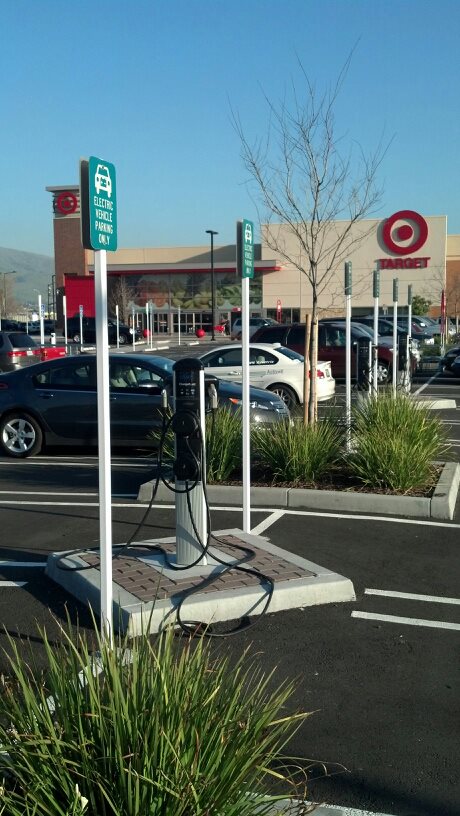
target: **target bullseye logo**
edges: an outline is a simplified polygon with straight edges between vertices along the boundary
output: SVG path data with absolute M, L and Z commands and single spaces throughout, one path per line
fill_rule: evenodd
M 425 244 L 428 236 L 428 225 L 424 218 L 416 212 L 411 210 L 402 210 L 395 213 L 385 221 L 382 231 L 382 238 L 385 245 L 388 250 L 393 253 L 401 256 L 416 252 Z M 395 227 L 396 223 L 402 221 L 410 222 Z M 397 242 L 405 242 L 412 241 L 408 244 L 406 243 L 402 244 Z
M 77 197 L 72 193 L 68 191 L 60 193 L 56 198 L 55 201 L 55 210 L 56 210 L 63 215 L 68 215 L 76 212 L 78 206 L 78 202 Z

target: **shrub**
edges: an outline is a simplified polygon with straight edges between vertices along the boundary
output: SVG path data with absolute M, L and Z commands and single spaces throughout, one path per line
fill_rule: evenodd
M 253 430 L 254 457 L 258 460 L 262 469 L 272 474 L 273 482 L 289 482 L 295 484 L 312 484 L 320 480 L 334 468 L 342 456 L 343 438 L 343 429 L 329 420 L 305 426 L 301 421 L 293 424 L 279 423 L 267 428 Z
M 444 430 L 441 422 L 427 407 L 413 401 L 410 396 L 398 392 L 395 397 L 392 392 L 388 391 L 361 403 L 353 412 L 353 451 L 349 458 L 349 465 L 353 474 L 366 486 L 407 492 L 413 489 L 428 487 L 434 480 L 434 461 L 445 455 L 448 447 Z
M 207 481 L 212 482 L 224 481 L 230 477 L 235 469 L 241 465 L 242 455 L 242 425 L 241 410 L 234 413 L 224 408 L 219 408 L 214 412 L 206 415 L 205 425 L 206 431 L 206 461 Z M 166 464 L 174 459 L 174 435 L 170 427 L 163 440 L 162 453 L 162 463 Z M 161 429 L 154 429 L 149 435 L 149 439 L 155 439 L 159 445 L 162 434 Z M 171 418 L 172 412 L 168 411 L 167 420 Z
M 237 468 L 241 466 L 242 458 L 242 422 L 241 411 L 232 413 L 226 409 L 222 408 L 206 417 L 206 459 L 207 481 L 216 482 L 227 480 Z
M 80 635 L 74 640 L 70 630 L 64 630 L 62 647 L 53 648 L 42 630 L 46 656 L 45 674 L 23 662 L 11 637 L 11 678 L 0 697 L 0 741 L 2 745 L 2 762 L 7 764 L 2 800 L 8 816 L 97 816 L 185 816 L 189 814 L 215 814 L 221 816 L 245 816 L 268 813 L 275 797 L 265 798 L 268 769 L 279 751 L 306 715 L 282 713 L 294 687 L 286 682 L 272 691 L 273 679 L 247 663 L 245 655 L 230 669 L 226 656 L 211 658 L 209 643 L 175 640 L 171 629 L 152 642 L 146 635 L 129 643 L 121 638 L 113 650 L 97 636 L 98 655 L 91 654 L 86 638 Z

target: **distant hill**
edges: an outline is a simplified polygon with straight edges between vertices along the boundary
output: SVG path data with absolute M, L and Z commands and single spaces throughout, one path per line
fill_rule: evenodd
M 34 290 L 39 290 L 42 296 L 42 300 L 47 309 L 48 289 L 48 284 L 51 284 L 54 273 L 54 257 L 0 247 L 0 283 L 3 287 L 3 272 L 10 272 L 14 270 L 16 274 L 7 276 L 8 286 L 8 293 L 12 301 L 16 302 L 19 307 L 27 304 L 36 304 L 38 296 Z

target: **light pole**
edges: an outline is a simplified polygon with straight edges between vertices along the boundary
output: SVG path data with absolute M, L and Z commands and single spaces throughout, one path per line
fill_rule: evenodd
M 12 274 L 16 274 L 16 273 L 15 269 L 11 271 L 3 272 L 3 317 L 6 318 L 7 312 L 7 307 L 6 286 L 6 276 Z
M 215 285 L 214 262 L 214 235 L 218 235 L 218 232 L 213 230 L 206 230 L 206 234 L 210 234 L 211 240 L 211 286 L 212 308 L 212 341 L 215 341 L 216 308 L 216 296 Z

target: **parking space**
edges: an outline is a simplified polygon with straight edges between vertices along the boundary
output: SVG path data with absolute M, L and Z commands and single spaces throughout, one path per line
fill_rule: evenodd
M 252 528 L 278 545 L 353 580 L 357 601 L 267 614 L 251 632 L 241 632 L 224 647 L 239 652 L 248 646 L 266 670 L 278 665 L 277 678 L 299 678 L 292 705 L 314 712 L 288 748 L 309 766 L 310 799 L 397 816 L 457 816 L 460 797 L 455 730 L 451 727 L 459 715 L 460 669 L 459 665 L 460 597 L 458 582 L 460 502 L 452 523 L 348 514 L 273 511 L 269 506 L 252 513 Z M 0 512 L 2 527 L 0 546 L 1 625 L 0 646 L 8 649 L 6 634 L 30 639 L 27 646 L 40 666 L 43 655 L 37 623 L 45 625 L 51 638 L 59 640 L 59 625 L 67 613 L 84 628 L 91 626 L 89 611 L 43 574 L 47 553 L 97 545 L 99 536 L 97 459 L 93 452 L 68 450 L 17 461 L 0 458 Z M 113 542 L 125 542 L 134 532 L 146 508 L 135 501 L 139 485 L 153 476 L 153 459 L 138 452 L 134 455 L 116 453 L 113 458 Z M 460 381 L 449 375 L 427 376 L 413 384 L 423 397 L 454 399 L 460 407 Z M 136 540 L 159 538 L 174 534 L 174 504 L 154 507 Z M 447 429 L 454 459 L 460 456 L 460 416 L 457 408 L 438 412 Z M 241 508 L 212 508 L 213 530 L 242 526 Z M 5 655 L 1 654 L 0 671 L 9 672 Z

